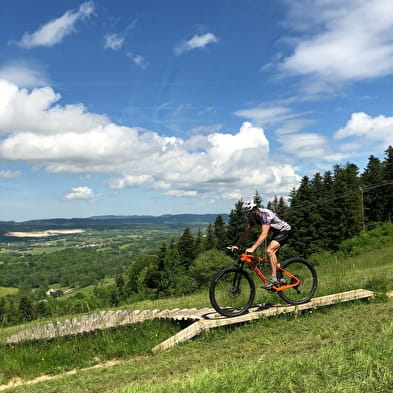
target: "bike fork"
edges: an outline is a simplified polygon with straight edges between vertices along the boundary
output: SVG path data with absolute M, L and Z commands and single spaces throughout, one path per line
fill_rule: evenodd
M 240 281 L 242 276 L 240 272 L 242 271 L 242 267 L 240 265 L 238 269 L 238 270 L 235 274 L 232 285 L 232 291 L 236 292 L 240 290 Z

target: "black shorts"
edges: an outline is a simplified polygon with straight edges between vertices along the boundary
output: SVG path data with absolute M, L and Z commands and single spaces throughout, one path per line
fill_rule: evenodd
M 290 231 L 278 231 L 274 233 L 271 239 L 279 243 L 280 245 L 281 246 L 285 244 L 286 243 L 289 236 Z

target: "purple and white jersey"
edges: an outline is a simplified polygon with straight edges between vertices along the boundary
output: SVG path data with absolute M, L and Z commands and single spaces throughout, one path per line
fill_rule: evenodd
M 279 217 L 272 211 L 268 209 L 262 208 L 258 208 L 258 214 L 255 218 L 255 222 L 250 216 L 251 220 L 250 225 L 254 224 L 264 225 L 268 225 L 273 229 L 279 231 L 289 231 L 291 230 L 291 226 L 286 222 Z

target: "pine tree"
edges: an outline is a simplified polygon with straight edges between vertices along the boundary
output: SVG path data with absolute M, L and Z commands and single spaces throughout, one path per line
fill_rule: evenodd
M 371 155 L 369 158 L 368 164 L 361 177 L 362 183 L 360 190 L 363 197 L 363 209 L 366 222 L 382 222 L 385 218 L 386 197 L 383 189 L 380 188 L 384 181 L 383 174 L 383 167 L 382 163 L 378 158 Z
M 254 198 L 253 196 L 254 202 L 259 208 L 263 207 L 262 201 L 263 202 L 262 198 L 257 190 L 256 192 L 255 190 Z
M 335 218 L 337 243 L 343 240 L 350 238 L 359 233 L 362 227 L 361 212 L 361 202 L 359 190 L 360 183 L 360 179 L 358 175 L 358 169 L 356 165 L 348 163 L 343 167 L 336 165 L 334 168 L 334 188 L 336 197 L 335 202 L 336 207 L 335 211 L 337 216 Z
M 183 232 L 178 242 L 177 247 L 181 258 L 181 262 L 185 269 L 187 270 L 194 260 L 195 259 L 194 240 L 193 236 L 191 232 L 190 228 L 186 227 Z
M 286 218 L 288 207 L 283 197 L 281 196 L 279 199 L 276 209 L 276 214 L 280 217 L 284 219 Z
M 226 232 L 225 223 L 221 215 L 218 215 L 215 220 L 214 225 L 214 235 L 216 239 L 216 248 L 220 250 L 224 250 L 227 245 L 227 239 Z
M 247 224 L 247 220 L 245 215 L 242 210 L 243 201 L 239 200 L 236 204 L 234 209 L 232 209 L 229 215 L 229 220 L 227 230 L 227 236 L 229 244 L 234 244 L 239 238 L 246 228 Z
M 337 247 L 337 240 L 336 227 L 334 218 L 336 215 L 335 193 L 332 172 L 328 171 L 324 173 L 323 180 L 323 185 L 322 192 L 320 196 L 319 208 L 323 221 L 320 234 L 323 238 L 324 249 L 332 250 Z
M 385 152 L 386 156 L 383 162 L 383 174 L 384 182 L 388 184 L 384 188 L 384 194 L 386 198 L 385 205 L 384 219 L 391 222 L 393 215 L 393 147 L 389 146 Z
M 166 254 L 168 249 L 166 244 L 165 242 L 161 244 L 157 253 L 158 261 L 158 269 L 161 270 L 164 268 L 164 262 Z
M 311 193 L 311 185 L 308 177 L 304 176 L 301 181 L 300 185 L 298 189 L 293 189 L 290 194 L 290 209 L 288 212 L 288 223 L 292 226 L 291 234 L 288 243 L 294 250 L 301 255 L 307 256 L 310 254 L 309 249 L 310 244 L 313 238 L 312 237 L 310 221 L 309 208 L 311 201 L 310 197 Z
M 201 228 L 198 228 L 198 230 L 197 234 L 195 238 L 194 244 L 195 256 L 196 257 L 204 250 L 203 247 L 203 237 L 202 233 Z
M 275 194 L 273 201 L 269 201 L 267 205 L 267 208 L 272 211 L 277 213 L 278 201 L 278 199 L 276 195 Z
M 204 239 L 203 245 L 203 249 L 206 251 L 208 250 L 215 249 L 217 244 L 216 237 L 215 237 L 213 228 L 211 224 L 210 223 L 207 227 L 206 231 L 206 235 Z

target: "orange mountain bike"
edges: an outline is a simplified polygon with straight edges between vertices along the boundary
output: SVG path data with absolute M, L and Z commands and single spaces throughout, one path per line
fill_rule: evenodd
M 233 252 L 233 257 L 236 262 L 235 265 L 225 268 L 221 270 L 213 276 L 210 286 L 209 293 L 210 301 L 214 309 L 222 315 L 229 317 L 239 316 L 247 312 L 249 308 L 253 305 L 256 289 L 254 280 L 251 276 L 244 268 L 247 266 L 252 269 L 263 283 L 269 281 L 262 271 L 264 267 L 268 267 L 270 273 L 270 263 L 265 259 L 252 254 Z M 275 293 L 288 304 L 296 305 L 308 302 L 316 292 L 318 280 L 315 268 L 307 260 L 298 257 L 285 260 L 277 270 L 277 277 L 279 284 L 273 287 L 269 291 Z

